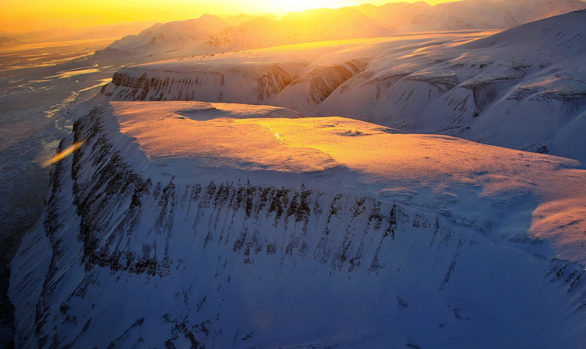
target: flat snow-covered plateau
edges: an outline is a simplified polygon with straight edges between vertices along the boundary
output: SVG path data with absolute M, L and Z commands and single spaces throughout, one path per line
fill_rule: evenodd
M 60 159 L 51 169 L 51 181 L 41 219 L 24 238 L 12 265 L 9 295 L 15 307 L 17 347 L 316 348 L 584 348 L 586 344 L 586 137 L 586 11 L 580 11 L 531 23 L 503 32 L 456 31 L 292 45 L 144 64 L 121 69 L 96 97 L 69 109 L 78 116 L 71 133 L 59 144 Z
M 74 126 L 74 133 L 62 141 L 61 150 L 83 141 L 78 151 L 55 166 L 45 213 L 38 225 L 26 238 L 13 265 L 11 295 L 16 307 L 19 346 L 72 345 L 82 347 L 134 346 L 287 347 L 375 346 L 460 347 L 578 347 L 585 335 L 584 291 L 585 172 L 578 161 L 475 143 L 450 136 L 396 134 L 392 128 L 341 117 L 300 118 L 296 112 L 277 107 L 195 102 L 112 102 L 88 111 Z

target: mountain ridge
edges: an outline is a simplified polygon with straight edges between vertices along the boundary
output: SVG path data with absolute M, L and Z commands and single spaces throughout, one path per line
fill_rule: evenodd
M 282 127 L 315 123 L 320 135 L 351 141 L 374 137 L 411 139 L 418 145 L 408 146 L 404 161 L 425 170 L 425 161 L 451 161 L 441 152 L 460 152 L 461 140 L 440 136 L 395 135 L 374 125 L 345 119 L 271 118 L 250 119 L 245 115 L 263 107 L 249 106 L 249 111 L 233 119 L 183 116 L 212 112 L 211 106 L 195 102 L 114 102 L 100 108 L 77 107 L 82 116 L 76 123 L 72 134 L 62 141 L 60 151 L 84 139 L 78 152 L 55 165 L 45 211 L 38 227 L 28 234 L 13 262 L 10 295 L 16 307 L 17 345 L 45 347 L 58 344 L 130 347 L 135 345 L 212 346 L 289 346 L 310 344 L 314 347 L 404 345 L 432 346 L 475 345 L 499 346 L 514 343 L 533 346 L 573 347 L 583 339 L 583 265 L 559 258 L 548 241 L 526 235 L 525 227 L 539 195 L 519 191 L 512 175 L 526 163 L 540 168 L 527 179 L 547 181 L 543 175 L 571 176 L 575 162 L 545 155 L 525 153 L 482 145 L 477 158 L 452 163 L 474 173 L 487 172 L 473 177 L 489 187 L 504 179 L 504 191 L 480 190 L 464 179 L 454 178 L 449 187 L 427 193 L 425 180 L 419 185 L 409 184 L 414 172 L 397 170 L 398 178 L 385 183 L 377 195 L 347 184 L 360 177 L 360 171 L 347 171 L 338 166 L 324 171 L 286 171 L 268 168 L 255 170 L 252 163 L 245 161 L 235 168 L 233 162 L 192 164 L 220 142 L 218 136 L 230 138 L 214 125 L 209 147 L 194 146 L 200 154 L 174 156 L 184 151 L 173 146 L 173 152 L 156 156 L 145 142 L 154 141 L 148 134 L 132 131 L 155 121 L 160 127 L 169 122 L 202 126 L 218 124 L 229 127 L 263 124 L 250 137 L 278 147 L 294 146 L 295 129 L 284 132 Z M 370 166 L 372 155 L 362 153 L 362 166 Z M 500 335 L 482 332 L 491 323 Z M 196 175 L 179 176 L 178 169 L 195 171 Z M 242 153 L 228 151 L 226 157 L 242 157 Z M 227 105 L 211 105 L 216 109 L 233 108 Z M 471 206 L 468 195 L 477 196 Z M 474 335 L 453 336 L 463 331 Z

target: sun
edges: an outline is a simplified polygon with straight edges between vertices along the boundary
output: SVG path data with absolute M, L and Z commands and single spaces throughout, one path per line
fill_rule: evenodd
M 319 8 L 337 8 L 345 6 L 351 6 L 356 3 L 356 1 L 348 0 L 344 1 L 336 0 L 282 0 L 280 1 L 266 1 L 267 7 L 267 12 L 271 12 L 282 13 L 303 11 L 303 10 Z

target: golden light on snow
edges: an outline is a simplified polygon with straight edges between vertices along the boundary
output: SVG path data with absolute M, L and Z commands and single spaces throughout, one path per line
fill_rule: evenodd
M 351 1 L 329 0 L 284 0 L 282 1 L 265 1 L 269 7 L 273 7 L 277 11 L 281 12 L 298 11 L 302 11 L 307 9 L 322 8 L 335 8 L 347 5 L 347 6 L 354 5 L 360 1 Z
M 380 5 L 391 2 L 400 2 L 405 0 L 283 0 L 279 1 L 269 0 L 251 0 L 247 1 L 235 0 L 169 0 L 165 1 L 157 0 L 128 1 L 108 0 L 97 1 L 81 0 L 58 0 L 54 1 L 36 0 L 1 0 L 0 5 L 0 32 L 27 32 L 51 28 L 76 27 L 80 28 L 90 26 L 103 25 L 134 21 L 146 20 L 164 22 L 196 18 L 204 14 L 227 15 L 271 13 L 281 15 L 294 11 L 319 8 L 336 8 L 359 5 L 365 3 Z M 427 0 L 431 4 L 454 0 Z
M 558 246 L 580 245 L 584 240 L 583 232 L 586 227 L 586 220 L 582 219 L 585 211 L 575 207 L 585 207 L 586 190 L 580 184 L 586 179 L 586 171 L 564 168 L 576 165 L 576 161 L 481 144 L 448 136 L 436 135 L 398 134 L 392 129 L 362 121 L 338 117 L 299 118 L 296 114 L 279 107 L 197 102 L 111 102 L 110 107 L 122 135 L 129 138 L 145 157 L 136 161 L 151 163 L 158 168 L 172 166 L 168 171 L 186 179 L 198 174 L 199 169 L 222 168 L 251 171 L 272 171 L 276 173 L 315 173 L 331 170 L 338 174 L 350 171 L 358 182 L 383 195 L 419 195 L 408 188 L 429 188 L 437 197 L 455 198 L 462 193 L 449 188 L 456 187 L 486 198 L 530 191 L 541 204 L 534 214 L 530 235 L 538 237 L 548 237 Z M 573 224 L 568 234 L 561 238 L 557 227 L 564 224 Z M 579 256 L 579 252 L 564 247 L 565 252 Z
M 63 150 L 64 151 L 59 152 L 49 159 L 46 160 L 41 163 L 42 168 L 43 167 L 47 167 L 53 164 L 62 160 L 73 153 L 75 151 L 81 147 L 84 142 L 85 141 L 79 141 L 70 146 Z

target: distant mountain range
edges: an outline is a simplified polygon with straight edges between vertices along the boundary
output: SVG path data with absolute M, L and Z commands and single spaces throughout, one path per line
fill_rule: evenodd
M 366 5 L 336 9 L 317 9 L 291 13 L 279 18 L 268 16 L 241 16 L 224 19 L 217 16 L 205 15 L 196 19 L 157 24 L 135 35 L 128 36 L 115 42 L 105 49 L 97 52 L 95 57 L 101 60 L 129 60 L 136 62 L 167 58 L 182 57 L 295 43 L 382 36 L 399 33 L 433 31 L 476 29 L 504 29 L 552 16 L 585 8 L 586 4 L 579 0 L 537 0 L 533 1 L 521 0 L 502 1 L 486 0 L 467 0 L 458 2 L 430 5 L 424 2 L 408 3 L 390 3 L 382 6 Z

